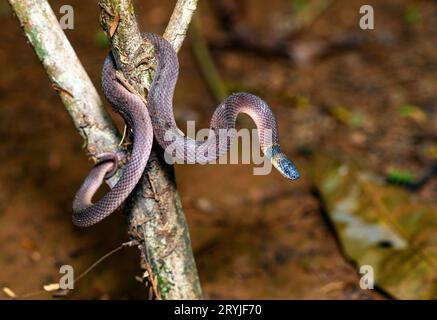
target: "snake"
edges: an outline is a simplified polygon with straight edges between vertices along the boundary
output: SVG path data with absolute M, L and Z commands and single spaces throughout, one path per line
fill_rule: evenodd
M 72 219 L 75 226 L 88 227 L 104 219 L 121 206 L 137 185 L 147 165 L 153 144 L 154 138 L 164 150 L 173 146 L 175 157 L 189 163 L 209 164 L 228 152 L 236 137 L 235 130 L 237 116 L 242 112 L 250 116 L 256 125 L 261 149 L 264 155 L 285 178 L 292 180 L 298 179 L 300 175 L 295 165 L 282 151 L 279 144 L 279 136 L 277 122 L 272 111 L 265 101 L 253 94 L 243 92 L 231 94 L 216 108 L 211 119 L 209 135 L 205 140 L 197 140 L 186 136 L 177 126 L 173 110 L 173 97 L 179 74 L 179 64 L 177 54 L 172 45 L 161 36 L 151 33 L 142 33 L 142 37 L 153 45 L 157 64 L 154 77 L 148 91 L 146 104 L 139 96 L 129 90 L 117 78 L 117 69 L 114 57 L 110 51 L 103 63 L 101 81 L 104 95 L 114 110 L 122 116 L 126 124 L 132 131 L 132 145 L 129 156 L 123 152 L 105 152 L 97 156 L 96 163 L 77 191 L 73 201 L 73 212 Z M 121 166 L 121 175 L 114 187 L 96 202 L 92 202 L 93 196 L 104 182 L 116 173 Z

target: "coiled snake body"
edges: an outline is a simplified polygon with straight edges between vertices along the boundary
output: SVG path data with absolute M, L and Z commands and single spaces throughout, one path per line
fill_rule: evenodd
M 93 225 L 108 216 L 122 204 L 132 191 L 138 182 L 146 166 L 152 145 L 154 136 L 160 145 L 165 149 L 171 146 L 176 146 L 175 155 L 190 163 L 209 163 L 228 151 L 235 137 L 234 131 L 236 118 L 239 113 L 246 113 L 253 119 L 258 129 L 259 140 L 263 152 L 282 175 L 293 180 L 299 178 L 299 174 L 295 166 L 280 149 L 276 120 L 271 110 L 265 102 L 258 97 L 247 93 L 236 93 L 225 99 L 216 109 L 211 120 L 211 133 L 207 140 L 199 141 L 186 137 L 177 127 L 173 112 L 173 95 L 178 76 L 179 68 L 177 55 L 170 43 L 156 34 L 146 33 L 142 35 L 153 44 L 158 62 L 158 66 L 148 96 L 147 108 L 139 97 L 129 91 L 117 81 L 115 63 L 111 53 L 105 59 L 102 72 L 102 86 L 104 94 L 116 112 L 120 113 L 133 132 L 133 144 L 130 158 L 124 167 L 120 178 L 114 187 L 96 203 L 92 204 L 92 198 L 105 179 L 115 172 L 120 161 L 120 155 L 109 153 L 105 153 L 99 156 L 96 164 L 79 189 L 73 202 L 73 223 L 78 226 L 85 227 Z

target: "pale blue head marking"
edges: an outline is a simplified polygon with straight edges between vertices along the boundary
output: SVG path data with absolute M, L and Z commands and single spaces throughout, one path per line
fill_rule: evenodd
M 265 150 L 265 157 L 267 157 L 281 174 L 287 178 L 292 180 L 296 180 L 301 176 L 297 169 L 293 162 L 287 158 L 285 154 L 281 150 L 279 144 L 273 144 Z

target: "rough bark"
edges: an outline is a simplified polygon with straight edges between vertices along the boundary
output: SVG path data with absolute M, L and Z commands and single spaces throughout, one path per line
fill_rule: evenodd
M 201 290 L 189 238 L 188 230 L 183 213 L 180 198 L 177 192 L 174 176 L 173 167 L 165 163 L 162 156 L 164 152 L 155 141 L 145 174 L 141 180 L 128 204 L 130 231 L 131 236 L 139 241 L 142 254 L 143 267 L 147 272 L 147 280 L 151 285 L 155 297 L 163 299 L 195 299 L 201 297 Z M 100 0 L 101 13 L 100 18 L 102 27 L 111 39 L 113 53 L 115 57 L 119 68 L 141 95 L 150 84 L 154 71 L 153 47 L 149 42 L 143 40 L 135 17 L 135 13 L 130 0 Z M 166 34 L 168 40 L 179 49 L 191 16 L 195 8 L 196 1 L 178 1 Z M 184 5 L 189 7 L 184 11 Z

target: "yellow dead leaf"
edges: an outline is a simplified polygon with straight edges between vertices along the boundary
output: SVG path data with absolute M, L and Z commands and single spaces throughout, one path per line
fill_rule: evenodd
M 49 292 L 58 290 L 60 288 L 59 283 L 51 283 L 53 284 L 44 285 L 43 288 L 44 290 Z
M 8 297 L 13 298 L 17 298 L 17 296 L 11 289 L 7 287 L 3 287 L 3 291 Z

